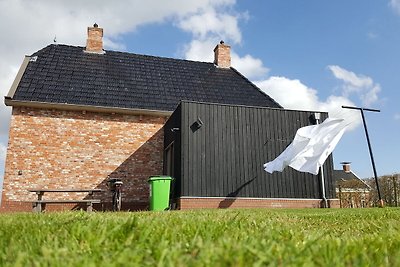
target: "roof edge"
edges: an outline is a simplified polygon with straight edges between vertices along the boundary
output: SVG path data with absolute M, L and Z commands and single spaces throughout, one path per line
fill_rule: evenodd
M 52 109 L 62 110 L 77 111 L 84 111 L 106 113 L 117 113 L 121 114 L 144 115 L 156 116 L 169 117 L 172 113 L 172 111 L 149 110 L 145 109 L 135 109 L 125 108 L 109 107 L 101 106 L 79 105 L 71 104 L 51 103 L 30 101 L 26 101 L 14 100 L 6 95 L 4 102 L 6 106 L 19 107 L 43 108 Z
M 24 58 L 24 59 L 14 80 L 6 97 L 9 98 L 13 98 L 14 95 L 19 84 L 26 69 L 28 65 L 31 58 L 31 57 L 26 55 Z
M 364 184 L 370 189 L 371 189 L 371 186 L 369 185 L 362 179 L 351 170 L 349 171 L 359 180 Z
M 285 108 L 281 105 L 274 99 L 269 95 L 262 90 L 251 81 L 245 76 L 242 74 L 236 69 L 232 67 L 230 67 L 230 68 L 244 79 L 248 82 L 256 89 L 266 96 L 274 103 L 278 106 L 280 106 L 277 108 L 281 108 L 283 109 Z

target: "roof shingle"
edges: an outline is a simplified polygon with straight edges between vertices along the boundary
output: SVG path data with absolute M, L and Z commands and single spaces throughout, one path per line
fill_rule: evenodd
M 80 105 L 101 106 L 105 107 L 173 111 L 180 100 L 184 100 L 217 103 L 282 108 L 279 104 L 263 92 L 233 68 L 227 69 L 219 68 L 211 63 L 200 62 L 143 55 L 122 52 L 108 51 L 103 55 L 84 52 L 84 48 L 80 47 L 52 44 L 33 54 L 37 59 L 29 63 L 13 96 L 13 100 Z

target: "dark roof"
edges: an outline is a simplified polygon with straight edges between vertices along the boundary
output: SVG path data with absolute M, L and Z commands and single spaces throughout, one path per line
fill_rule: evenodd
M 213 63 L 209 63 L 134 54 L 125 52 L 105 51 L 105 54 L 96 54 L 84 52 L 84 47 L 61 45 L 52 44 L 33 54 L 30 61 L 12 98 L 13 100 L 80 105 L 169 111 L 173 111 L 180 100 L 185 100 L 215 103 L 282 108 L 282 107 L 233 68 L 225 69 L 216 67 Z
M 346 172 L 342 170 L 334 170 L 333 172 L 333 176 L 334 180 L 338 181 L 343 180 L 349 180 L 360 179 L 352 172 Z
M 345 182 L 354 180 L 360 183 L 358 184 L 363 187 L 368 187 L 369 189 L 369 186 L 366 182 L 361 179 L 355 174 L 351 171 L 350 172 L 346 172 L 342 170 L 333 170 L 333 180 L 336 182 Z

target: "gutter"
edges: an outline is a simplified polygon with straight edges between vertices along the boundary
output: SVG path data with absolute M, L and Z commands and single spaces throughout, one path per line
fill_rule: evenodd
M 4 101 L 6 106 L 19 107 L 28 107 L 35 108 L 54 109 L 60 110 L 81 111 L 97 112 L 106 113 L 116 113 L 120 114 L 143 115 L 169 117 L 172 113 L 172 111 L 165 111 L 142 109 L 121 108 L 115 107 L 95 106 L 83 105 L 79 105 L 63 103 L 53 103 L 32 101 L 28 101 L 14 100 L 10 97 L 6 96 Z

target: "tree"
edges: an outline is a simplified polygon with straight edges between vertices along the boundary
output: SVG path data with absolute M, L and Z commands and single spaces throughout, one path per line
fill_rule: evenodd
M 378 180 L 382 198 L 384 201 L 386 206 L 397 207 L 399 204 L 399 198 L 400 178 L 400 174 L 398 173 L 391 175 L 385 175 L 378 177 Z M 373 178 L 368 178 L 367 183 L 372 187 L 371 196 L 372 200 L 376 207 L 378 204 L 378 199 L 375 181 Z

